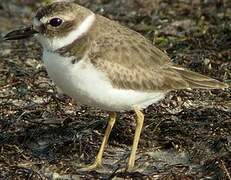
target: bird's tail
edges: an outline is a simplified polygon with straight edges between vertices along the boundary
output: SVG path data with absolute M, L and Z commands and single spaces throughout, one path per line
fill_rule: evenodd
M 225 83 L 219 81 L 206 76 L 200 74 L 183 68 L 175 66 L 170 67 L 172 68 L 187 82 L 188 86 L 188 88 L 205 89 L 224 89 L 229 87 L 229 85 Z

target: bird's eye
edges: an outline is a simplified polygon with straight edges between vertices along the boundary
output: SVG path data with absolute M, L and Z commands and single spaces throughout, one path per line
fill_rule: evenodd
M 54 27 L 57 27 L 61 25 L 63 21 L 63 20 L 59 18 L 52 18 L 49 22 L 50 25 Z

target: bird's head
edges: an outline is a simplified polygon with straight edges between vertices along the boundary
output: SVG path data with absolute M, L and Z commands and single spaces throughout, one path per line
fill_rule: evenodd
M 39 9 L 36 14 L 33 18 L 32 24 L 25 28 L 14 30 L 5 35 L 4 40 L 11 40 L 24 39 L 30 37 L 34 37 L 40 42 L 44 49 L 49 49 L 47 50 L 53 51 L 66 46 L 85 35 L 91 28 L 94 23 L 95 19 L 95 14 L 89 10 L 83 7 L 71 2 L 58 2 L 46 6 Z

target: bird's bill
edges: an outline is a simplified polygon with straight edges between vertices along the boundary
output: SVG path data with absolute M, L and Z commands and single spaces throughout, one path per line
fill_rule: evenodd
M 29 26 L 31 27 L 28 27 L 21 29 L 14 30 L 6 34 L 3 38 L 5 40 L 15 40 L 28 38 L 33 36 L 35 34 L 39 32 L 37 31 L 32 27 L 34 26 Z

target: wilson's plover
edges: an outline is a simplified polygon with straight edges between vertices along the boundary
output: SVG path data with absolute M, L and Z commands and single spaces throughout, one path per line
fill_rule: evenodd
M 141 110 L 152 104 L 157 102 L 165 97 L 166 93 L 173 90 L 193 88 L 208 89 L 228 88 L 228 85 L 213 79 L 178 66 L 172 63 L 167 55 L 156 47 L 148 40 L 140 34 L 117 23 L 102 16 L 98 15 L 87 9 L 72 2 L 57 2 L 39 9 L 34 18 L 31 26 L 23 29 L 13 31 L 7 34 L 3 39 L 10 40 L 21 39 L 34 36 L 40 42 L 43 48 L 43 60 L 50 77 L 61 90 L 79 103 L 100 108 L 109 112 L 110 117 L 103 141 L 95 161 L 93 164 L 82 169 L 83 170 L 90 170 L 99 167 L 102 162 L 103 152 L 107 143 L 110 133 L 116 120 L 116 112 L 134 110 L 137 116 L 135 134 L 130 156 L 127 165 L 127 170 L 131 170 L 134 166 L 136 152 L 144 119 L 144 116 Z

